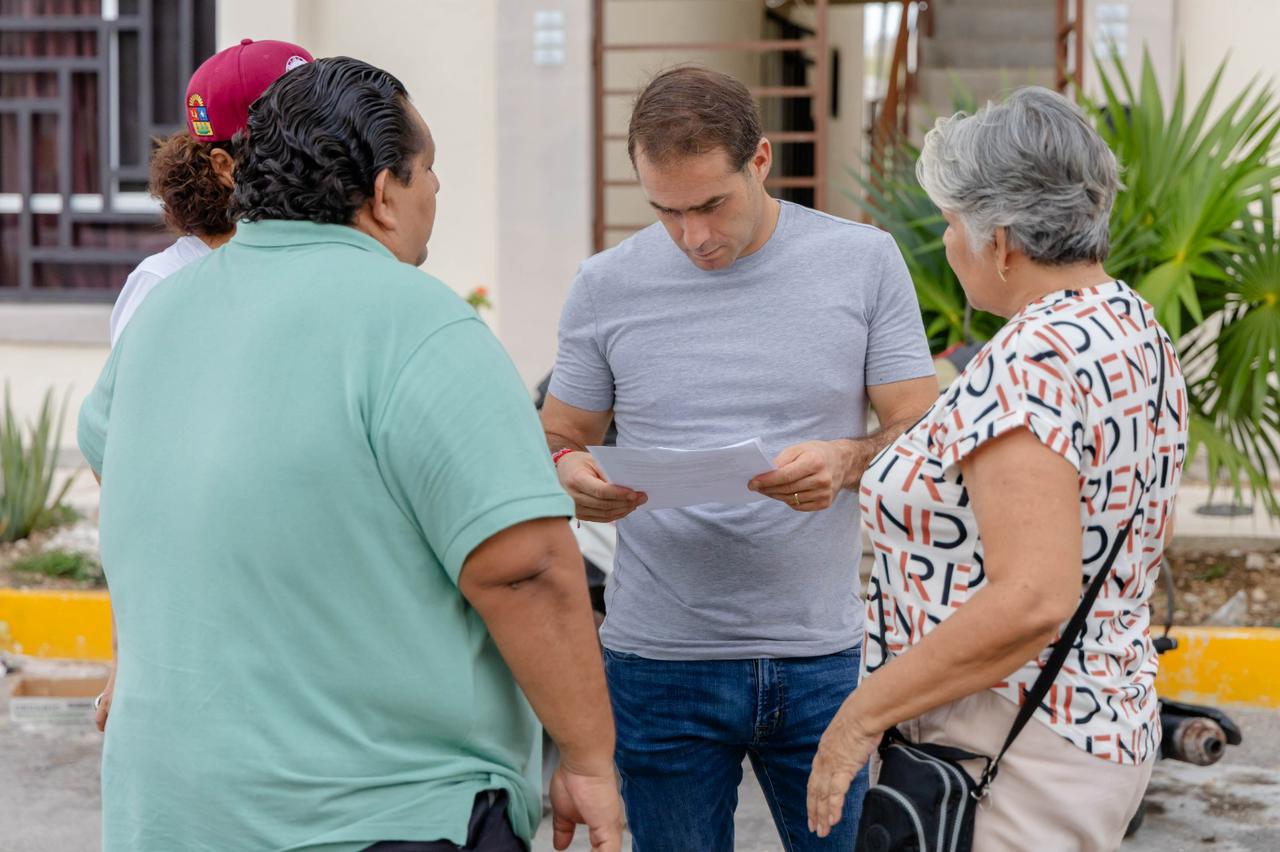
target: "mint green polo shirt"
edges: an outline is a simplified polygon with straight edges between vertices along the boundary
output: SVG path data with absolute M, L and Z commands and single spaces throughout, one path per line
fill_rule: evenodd
M 508 791 L 513 829 L 529 840 L 540 817 L 540 727 L 480 618 L 456 585 L 464 562 L 475 547 L 499 531 L 530 519 L 572 515 L 572 504 L 559 487 L 531 401 L 505 351 L 473 311 L 440 282 L 396 260 L 379 242 L 349 227 L 285 221 L 242 224 L 232 242 L 166 279 L 143 304 L 120 339 L 79 416 L 80 449 L 102 479 L 101 546 L 118 627 L 119 669 L 102 762 L 103 838 L 107 852 L 359 850 L 377 841 L 446 839 L 462 845 L 475 795 L 488 788 Z

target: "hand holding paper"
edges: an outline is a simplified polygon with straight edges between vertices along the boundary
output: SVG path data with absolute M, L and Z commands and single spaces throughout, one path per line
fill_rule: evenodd
M 737 444 L 708 450 L 683 450 L 660 448 L 626 448 L 595 446 L 587 448 L 611 483 L 647 494 L 648 499 L 637 511 L 689 506 L 707 503 L 743 504 L 769 498 L 746 487 L 753 478 L 774 468 L 757 437 Z
M 574 452 L 566 455 L 556 463 L 556 470 L 562 486 L 575 503 L 575 515 L 580 520 L 607 523 L 620 520 L 648 500 L 645 494 L 609 482 L 596 459 L 589 452 Z
M 748 485 L 751 489 L 786 504 L 795 511 L 808 512 L 821 511 L 831 506 L 845 487 L 855 487 L 866 463 L 857 453 L 857 441 L 841 439 L 832 441 L 809 441 L 784 448 L 774 460 L 777 469 L 758 476 Z

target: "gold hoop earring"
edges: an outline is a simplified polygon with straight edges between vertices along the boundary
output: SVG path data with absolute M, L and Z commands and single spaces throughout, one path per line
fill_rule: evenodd
M 997 274 L 1000 279 L 1003 283 L 1007 283 L 1007 281 L 1002 270 L 997 266 Z

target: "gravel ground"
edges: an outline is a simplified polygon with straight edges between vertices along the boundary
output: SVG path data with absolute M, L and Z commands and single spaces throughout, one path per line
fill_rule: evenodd
M 1175 589 L 1174 623 L 1180 625 L 1223 624 L 1227 626 L 1257 626 L 1280 627 L 1280 549 L 1263 552 L 1248 552 L 1236 549 L 1213 551 L 1182 551 L 1169 556 Z M 1167 618 L 1166 581 L 1161 577 L 1151 603 L 1152 622 L 1161 626 Z M 1239 597 L 1235 618 L 1222 619 L 1221 607 L 1234 597 Z
M 1149 813 L 1139 833 L 1124 845 L 1125 852 L 1179 852 L 1211 849 L 1215 852 L 1276 852 L 1280 836 L 1280 711 L 1233 707 L 1230 712 L 1244 731 L 1245 745 L 1230 749 L 1221 764 L 1206 768 L 1162 761 L 1155 769 L 1148 796 Z M 0 852 L 91 852 L 99 847 L 99 784 L 100 736 L 90 729 L 18 729 L 9 721 L 8 698 L 13 676 L 0 680 Z M 738 852 L 774 852 L 781 847 L 762 796 L 747 766 L 736 821 Z M 82 665 L 72 668 L 34 661 L 27 664 L 38 672 L 55 669 L 65 675 L 93 674 L 97 667 Z M 549 825 L 544 824 L 532 852 L 551 852 Z M 589 849 L 582 835 L 571 848 L 577 852 Z

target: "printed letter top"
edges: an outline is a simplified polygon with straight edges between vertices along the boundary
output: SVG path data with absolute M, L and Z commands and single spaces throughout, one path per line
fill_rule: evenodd
M 874 460 L 861 480 L 861 513 L 873 544 L 875 561 L 867 595 L 866 671 L 872 673 L 915 643 L 981 589 L 985 581 L 982 541 L 961 475 L 960 462 L 985 442 L 1022 426 L 1078 470 L 1083 551 L 1082 592 L 1106 560 L 1111 543 L 1137 511 L 1137 520 L 1089 617 L 1085 631 L 1034 717 L 1086 752 L 1124 764 L 1139 764 L 1155 753 L 1160 737 L 1154 681 L 1158 665 L 1149 633 L 1149 607 L 1186 450 L 1188 421 L 1186 389 L 1171 341 L 1156 322 L 1153 309 L 1122 282 L 1112 282 L 1091 289 L 1054 292 L 1025 306 L 976 356 L 927 414 Z M 1050 653 L 1048 649 L 992 689 L 1015 704 L 1029 690 Z M 1165 392 L 1157 433 L 1154 421 L 1160 369 L 1157 358 L 1164 359 Z

